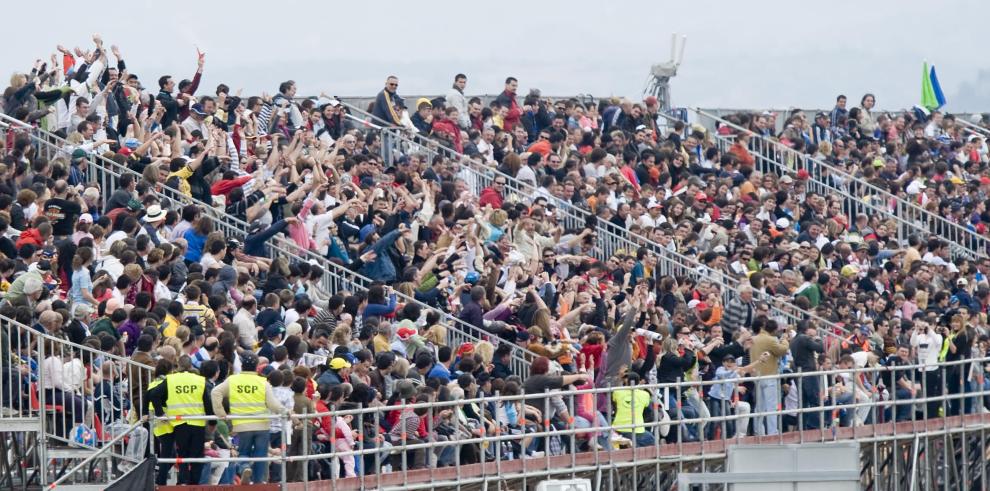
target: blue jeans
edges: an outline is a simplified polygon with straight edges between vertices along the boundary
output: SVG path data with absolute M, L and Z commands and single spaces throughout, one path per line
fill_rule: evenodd
M 852 417 L 856 410 L 850 409 L 840 408 L 839 411 L 840 426 L 847 427 L 852 425 Z M 855 396 L 854 392 L 840 394 L 836 398 L 836 405 L 848 405 L 853 403 Z
M 756 387 L 756 409 L 753 413 L 776 412 L 780 401 L 780 395 L 779 382 L 776 378 L 769 380 L 758 380 Z M 757 415 L 754 421 L 754 428 L 756 435 L 761 436 L 778 434 L 778 424 L 776 415 Z
M 655 445 L 656 441 L 653 435 L 650 431 L 642 431 L 644 432 L 634 434 L 627 432 L 616 432 L 620 435 L 631 440 L 635 440 L 636 447 L 647 447 Z
M 267 429 L 262 431 L 238 432 L 238 454 L 242 457 L 267 457 L 270 441 L 270 434 Z M 252 483 L 262 483 L 266 482 L 267 472 L 269 462 L 257 461 L 249 464 L 252 470 Z
M 676 390 L 671 390 L 668 395 L 667 406 L 679 421 L 699 418 L 699 411 L 692 405 L 688 403 L 680 404 Z M 680 441 L 698 441 L 699 437 L 697 423 L 688 423 L 679 422 L 677 436 Z
M 895 390 L 893 403 L 894 405 L 894 418 L 896 422 L 911 420 L 914 413 L 913 404 L 909 403 L 902 403 L 898 401 L 908 401 L 912 399 L 912 396 L 910 392 L 902 387 L 897 387 Z M 886 419 L 890 421 L 890 407 L 885 412 Z
M 711 417 L 716 420 L 706 427 L 705 436 L 706 440 L 715 440 L 717 436 L 722 439 L 727 439 L 736 434 L 736 421 L 729 419 L 718 419 L 723 417 L 732 415 L 731 401 L 720 399 L 714 397 L 710 397 L 707 401 Z

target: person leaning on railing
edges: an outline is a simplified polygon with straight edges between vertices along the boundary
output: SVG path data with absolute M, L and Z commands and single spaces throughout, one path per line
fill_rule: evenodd
M 754 329 L 757 333 L 753 340 L 753 344 L 749 351 L 751 361 L 761 359 L 762 353 L 769 353 L 768 357 L 759 362 L 754 373 L 760 376 L 779 374 L 780 359 L 788 353 L 789 341 L 783 337 L 786 333 L 778 333 L 778 325 L 776 321 L 771 319 L 762 319 L 762 323 L 754 325 Z M 775 411 L 781 402 L 780 382 L 776 379 L 764 379 L 757 382 L 755 413 L 767 413 Z M 754 426 L 757 436 L 778 434 L 778 428 L 776 416 L 758 416 L 754 417 Z

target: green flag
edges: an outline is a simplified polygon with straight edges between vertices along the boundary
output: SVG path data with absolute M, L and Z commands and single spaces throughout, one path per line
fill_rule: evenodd
M 940 105 L 937 99 L 931 80 L 929 68 L 927 62 L 923 62 L 922 84 L 921 95 L 921 106 L 931 111 L 937 109 Z

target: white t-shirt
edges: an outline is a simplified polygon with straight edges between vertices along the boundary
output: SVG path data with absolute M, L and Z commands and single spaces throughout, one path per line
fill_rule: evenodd
M 523 182 L 528 183 L 534 187 L 537 185 L 537 181 L 535 171 L 528 165 L 523 165 L 518 172 L 516 176 L 516 180 Z

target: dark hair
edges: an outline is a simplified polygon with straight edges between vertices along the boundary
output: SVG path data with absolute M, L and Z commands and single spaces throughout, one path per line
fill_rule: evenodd
M 138 338 L 136 347 L 138 351 L 146 352 L 150 352 L 153 346 L 154 339 L 151 335 L 143 334 Z M 113 312 L 116 314 L 117 311 Z

